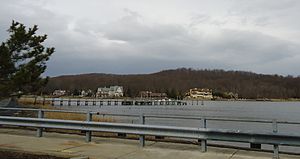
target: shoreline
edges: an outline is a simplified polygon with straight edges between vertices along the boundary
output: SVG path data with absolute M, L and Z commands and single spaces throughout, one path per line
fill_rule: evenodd
M 300 99 L 216 99 L 214 100 L 210 100 L 213 101 L 238 101 L 253 102 L 300 102 Z
M 181 100 L 188 101 L 237 101 L 254 102 L 300 102 L 300 98 L 296 98 L 280 99 L 272 98 L 270 99 L 266 98 L 248 99 L 231 99 L 219 98 L 216 98 L 212 99 L 183 99 Z M 157 99 L 150 99 L 132 98 L 126 98 L 128 97 L 122 98 L 98 98 L 82 97 L 78 97 L 72 96 L 74 97 L 69 96 L 63 97 L 64 96 L 60 97 L 40 96 L 34 96 L 28 95 L 30 96 L 23 96 L 19 99 L 28 99 L 33 98 L 31 99 L 38 98 L 55 98 L 72 99 L 96 99 L 113 100 L 159 100 Z M 169 100 L 169 99 L 165 99 L 166 101 Z M 177 100 L 175 99 L 170 99 L 171 100 Z

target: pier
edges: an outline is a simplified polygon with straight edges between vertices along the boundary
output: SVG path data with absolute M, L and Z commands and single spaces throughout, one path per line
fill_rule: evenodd
M 129 105 L 136 106 L 149 106 L 174 105 L 187 105 L 188 101 L 182 100 L 178 100 L 164 99 L 160 100 L 154 99 L 96 99 L 98 98 L 93 99 L 89 99 L 71 98 L 36 98 L 34 103 L 38 103 L 41 104 L 49 103 L 54 106 L 131 106 Z M 193 105 L 203 105 L 203 101 L 200 101 L 196 100 L 194 101 L 190 101 Z

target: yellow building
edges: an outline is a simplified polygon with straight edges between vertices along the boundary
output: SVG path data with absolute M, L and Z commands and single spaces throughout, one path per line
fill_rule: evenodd
M 211 89 L 201 88 L 192 88 L 192 90 L 191 88 L 187 94 L 188 99 L 189 98 L 200 99 L 211 99 L 213 98 L 212 91 Z

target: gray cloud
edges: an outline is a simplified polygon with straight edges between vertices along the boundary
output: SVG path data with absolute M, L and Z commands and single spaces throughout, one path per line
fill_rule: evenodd
M 299 15 L 295 10 L 300 8 L 299 1 L 277 1 L 273 3 L 267 0 L 265 5 L 261 5 L 262 1 L 233 1 L 223 6 L 229 6 L 216 15 L 209 11 L 202 13 L 195 12 L 186 15 L 186 19 L 177 19 L 173 22 L 167 22 L 162 19 L 152 19 L 151 14 L 137 11 L 125 5 L 118 6 L 119 14 L 110 18 L 105 17 L 103 22 L 101 15 L 76 17 L 81 14 L 72 15 L 68 12 L 60 12 L 51 7 L 51 2 L 41 0 L 33 2 L 24 0 L 19 2 L 15 0 L 1 3 L 0 10 L 0 40 L 2 41 L 8 37 L 6 31 L 13 18 L 28 25 L 38 24 L 40 28 L 40 33 L 47 33 L 49 38 L 46 45 L 56 47 L 56 52 L 48 63 L 47 75 L 73 74 L 78 73 L 94 72 L 117 73 L 141 73 L 154 72 L 163 69 L 182 67 L 229 69 L 252 71 L 262 73 L 270 73 L 300 75 L 298 60 L 300 60 L 299 50 L 300 48 L 299 33 L 295 28 L 300 24 L 293 20 Z M 174 16 L 181 15 L 179 10 Z M 113 8 L 113 3 L 106 6 Z M 89 11 L 83 6 L 82 11 Z M 196 6 L 191 5 L 191 10 Z M 278 19 L 273 16 L 277 15 Z M 78 5 L 75 1 L 74 5 Z

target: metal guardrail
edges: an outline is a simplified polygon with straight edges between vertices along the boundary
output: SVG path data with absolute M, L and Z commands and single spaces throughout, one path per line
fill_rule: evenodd
M 122 133 L 140 135 L 140 143 L 143 147 L 145 140 L 144 135 L 162 136 L 184 138 L 206 140 L 214 140 L 223 141 L 240 142 L 264 144 L 269 144 L 274 145 L 274 158 L 279 158 L 277 149 L 278 145 L 300 146 L 300 136 L 290 135 L 286 134 L 272 133 L 260 133 L 219 129 L 195 128 L 164 126 L 149 125 L 137 124 L 113 123 L 109 123 L 86 121 L 72 121 L 68 120 L 46 119 L 16 117 L 0 116 L 0 125 L 9 125 L 30 127 L 34 127 L 38 128 L 38 137 L 42 137 L 42 129 L 45 128 L 66 129 L 86 131 L 87 132 L 105 132 Z M 206 150 L 206 145 L 202 145 L 202 151 L 205 152 Z
M 198 139 L 201 143 L 202 152 L 207 152 L 207 140 L 231 141 L 234 142 L 244 142 L 258 145 L 263 144 L 269 144 L 274 145 L 274 158 L 279 158 L 279 145 L 300 146 L 300 136 L 287 134 L 280 134 L 277 127 L 279 123 L 286 124 L 300 124 L 300 122 L 294 122 L 270 120 L 266 120 L 262 119 L 258 120 L 252 119 L 239 119 L 219 117 L 206 117 L 163 115 L 149 115 L 140 114 L 142 115 L 128 114 L 112 114 L 95 112 L 83 111 L 53 110 L 45 109 L 12 108 L 0 108 L 0 110 L 32 111 L 37 111 L 37 118 L 12 117 L 0 116 L 0 125 L 11 125 L 20 126 L 37 127 L 37 136 L 42 137 L 44 127 L 45 128 L 70 129 L 86 131 L 86 141 L 91 142 L 91 132 L 94 131 L 109 132 L 140 135 L 140 145 L 144 147 L 145 135 L 164 136 L 183 138 Z M 207 120 L 243 122 L 272 123 L 273 129 L 273 133 L 248 132 L 236 130 L 216 129 L 207 129 L 206 124 Z M 181 119 L 200 120 L 202 123 L 202 128 L 193 128 L 181 127 L 163 126 L 145 125 L 145 118 L 168 118 Z M 140 124 L 109 123 L 97 122 L 92 122 L 92 115 L 101 115 L 138 117 Z M 86 114 L 86 121 L 74 121 L 66 120 L 44 119 L 44 112 L 71 113 L 75 113 Z

